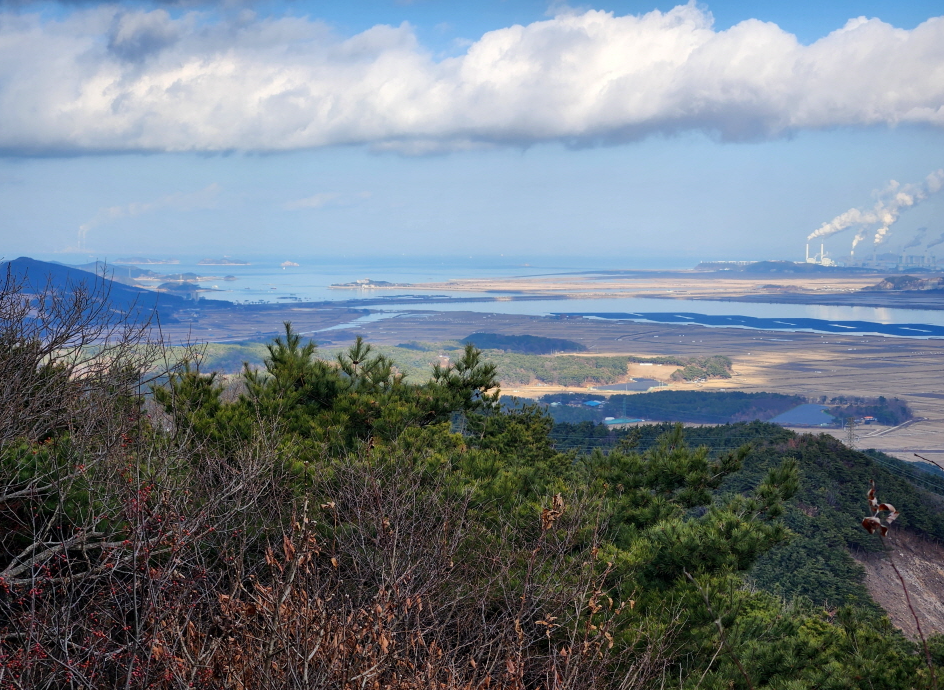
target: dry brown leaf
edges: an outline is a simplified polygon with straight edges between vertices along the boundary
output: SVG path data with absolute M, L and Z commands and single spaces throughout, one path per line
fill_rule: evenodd
M 283 535 L 283 549 L 285 556 L 285 561 L 291 561 L 294 557 L 296 550 L 294 545 L 288 537 L 287 535 Z

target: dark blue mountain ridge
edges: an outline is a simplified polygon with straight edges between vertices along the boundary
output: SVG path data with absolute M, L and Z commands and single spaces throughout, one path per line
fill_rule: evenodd
M 156 311 L 160 313 L 162 321 L 172 320 L 172 312 L 178 309 L 194 306 L 194 302 L 180 296 L 136 288 L 114 281 L 109 277 L 83 270 L 79 268 L 25 257 L 19 258 L 0 264 L 0 280 L 24 281 L 28 292 L 36 293 L 48 287 L 60 293 L 70 293 L 80 286 L 84 286 L 109 302 L 110 308 L 125 314 L 146 317 Z

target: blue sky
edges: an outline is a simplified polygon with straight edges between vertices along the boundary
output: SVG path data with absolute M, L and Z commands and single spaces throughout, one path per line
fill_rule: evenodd
M 855 232 L 889 230 L 878 251 L 895 251 L 926 226 L 926 242 L 944 233 L 944 195 L 933 173 L 944 165 L 944 21 L 929 20 L 943 11 L 933 2 L 721 3 L 694 6 L 625 2 L 565 6 L 528 2 L 371 1 L 355 3 L 61 5 L 0 2 L 0 234 L 4 256 L 31 255 L 72 259 L 129 255 L 436 256 L 595 257 L 610 266 L 721 259 L 800 258 L 807 235 L 853 207 L 875 221 L 843 228 L 823 240 L 834 257 L 847 255 Z
M 402 2 L 387 0 L 362 0 L 358 2 L 285 2 L 256 5 L 259 11 L 265 13 L 289 13 L 324 18 L 346 33 L 357 33 L 380 23 L 396 25 L 405 20 L 416 26 L 425 43 L 443 51 L 453 50 L 450 41 L 456 38 L 474 40 L 485 32 L 515 24 L 525 24 L 546 18 L 559 5 L 540 0 L 484 0 L 468 3 L 445 0 L 417 0 Z M 928 0 L 893 2 L 887 0 L 831 1 L 798 0 L 791 2 L 769 0 L 764 2 L 730 1 L 699 3 L 713 14 L 716 28 L 725 29 L 746 19 L 753 18 L 775 23 L 798 37 L 803 43 L 810 43 L 843 25 L 848 19 L 860 16 L 877 17 L 899 28 L 913 28 L 927 19 L 942 14 L 941 3 Z M 611 1 L 592 3 L 569 3 L 576 9 L 590 8 L 612 12 L 618 15 L 647 13 L 653 10 L 669 11 L 680 2 Z

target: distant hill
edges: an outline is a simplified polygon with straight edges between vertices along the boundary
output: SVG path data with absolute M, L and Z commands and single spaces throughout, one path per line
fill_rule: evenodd
M 39 291 L 48 284 L 57 291 L 70 292 L 81 284 L 93 287 L 100 285 L 103 279 L 100 275 L 78 268 L 55 263 L 41 261 L 27 257 L 21 257 L 1 264 L 0 269 L 5 279 L 8 271 L 15 279 L 24 279 L 31 291 Z M 158 308 L 176 309 L 188 306 L 193 303 L 179 296 L 166 294 L 130 287 L 116 281 L 109 281 L 108 298 L 115 309 L 124 312 L 137 311 L 141 313 L 148 313 Z
M 864 288 L 861 291 L 902 291 L 931 290 L 940 291 L 944 286 L 944 278 L 940 278 L 924 279 L 909 275 L 888 276 L 875 285 Z
M 159 278 L 163 275 L 148 269 L 142 269 L 132 265 L 117 265 L 100 261 L 96 261 L 90 263 L 71 266 L 67 266 L 67 268 L 76 268 L 83 271 L 97 275 L 103 274 L 117 282 L 128 285 L 135 286 L 138 279 L 143 278 Z
M 509 335 L 490 333 L 474 333 L 461 341 L 465 343 L 471 343 L 480 349 L 487 350 L 492 349 L 525 354 L 552 354 L 558 352 L 581 352 L 587 350 L 584 345 L 571 340 L 528 335 Z

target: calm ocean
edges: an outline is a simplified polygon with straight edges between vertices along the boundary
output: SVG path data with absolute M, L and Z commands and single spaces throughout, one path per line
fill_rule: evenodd
M 179 264 L 136 264 L 159 273 L 194 273 L 207 278 L 199 284 L 209 290 L 204 297 L 240 303 L 278 303 L 364 300 L 364 306 L 393 314 L 418 311 L 470 311 L 532 315 L 564 313 L 591 315 L 595 317 L 788 331 L 809 331 L 858 334 L 877 333 L 907 337 L 944 337 L 944 311 L 813 305 L 750 303 L 679 299 L 633 298 L 573 299 L 566 300 L 516 299 L 514 294 L 464 292 L 443 290 L 425 291 L 407 287 L 402 290 L 332 289 L 329 285 L 365 279 L 395 283 L 443 282 L 453 279 L 548 275 L 631 268 L 593 260 L 551 258 L 526 262 L 513 259 L 407 259 L 399 257 L 375 259 L 292 259 L 300 265 L 282 267 L 279 258 L 239 257 L 250 265 L 201 265 L 198 258 L 182 258 Z M 408 296 L 448 298 L 434 303 L 383 304 L 384 300 Z M 632 268 L 662 269 L 686 267 L 677 265 L 653 263 Z M 61 256 L 53 259 L 66 263 Z M 222 280 L 229 275 L 236 280 Z

